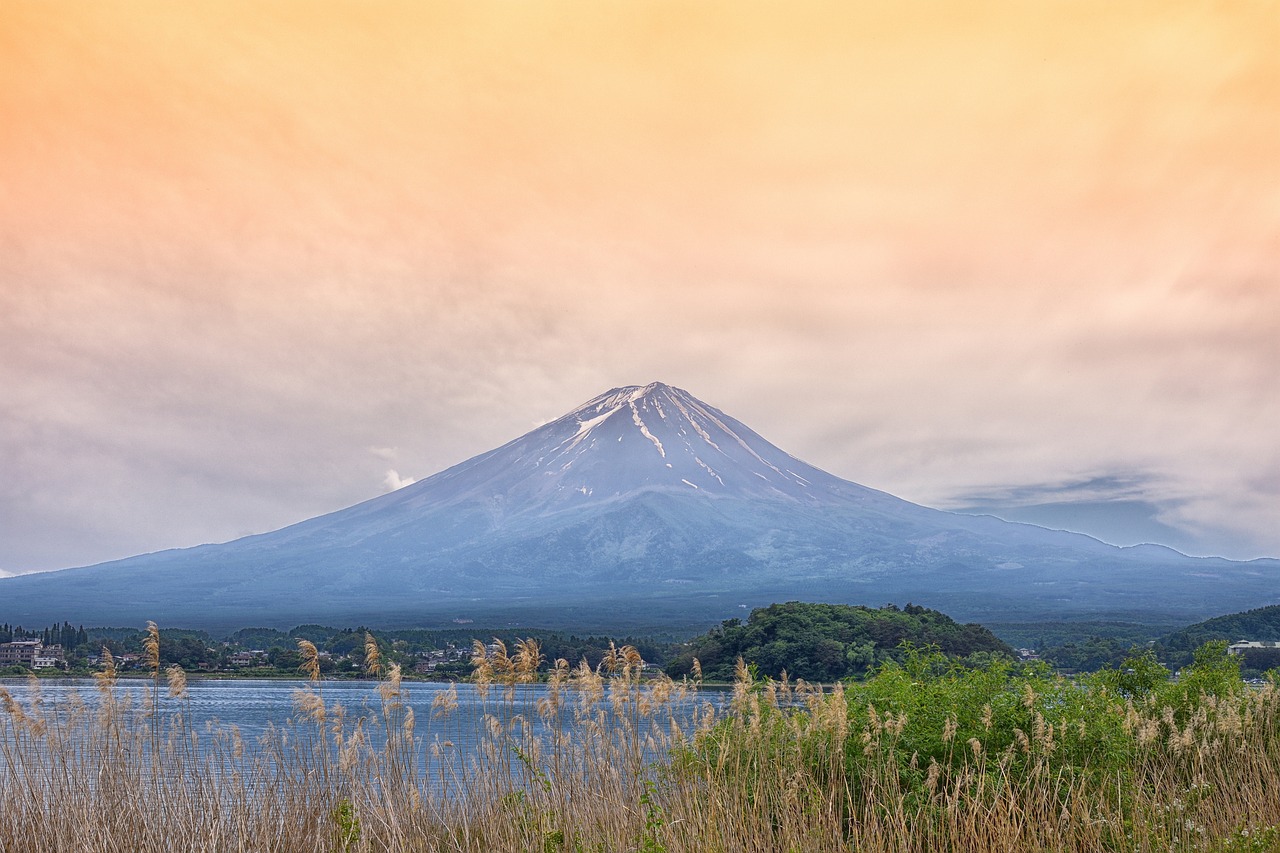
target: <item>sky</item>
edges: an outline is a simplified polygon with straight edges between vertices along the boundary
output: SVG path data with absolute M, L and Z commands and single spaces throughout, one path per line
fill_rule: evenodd
M 1280 3 L 1170 2 L 528 2 L 0 2 L 0 491 L 0 573 L 53 569 L 264 532 L 382 494 L 501 444 L 615 386 L 667 381 L 726 411 L 789 452 L 836 475 L 933 507 L 989 513 L 1092 533 L 1117 545 L 1155 540 L 1194 554 L 1280 557 Z

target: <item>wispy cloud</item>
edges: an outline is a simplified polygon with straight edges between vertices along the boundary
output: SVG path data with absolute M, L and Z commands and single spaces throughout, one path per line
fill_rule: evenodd
M 1107 502 L 1145 500 L 1160 492 L 1156 478 L 1150 475 L 1128 472 L 1071 479 L 1053 483 L 1020 483 L 993 486 L 971 491 L 963 491 L 955 495 L 949 502 L 974 508 L 985 506 L 1016 507 L 1053 503 Z

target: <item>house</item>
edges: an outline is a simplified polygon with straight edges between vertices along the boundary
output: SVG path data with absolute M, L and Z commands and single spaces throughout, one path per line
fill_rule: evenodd
M 237 651 L 228 658 L 229 665 L 236 667 L 266 666 L 269 662 L 269 657 L 266 651 L 258 649 Z

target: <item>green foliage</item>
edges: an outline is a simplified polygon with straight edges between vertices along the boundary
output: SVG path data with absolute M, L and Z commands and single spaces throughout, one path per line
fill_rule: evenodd
M 1217 617 L 1187 627 L 1168 635 L 1162 640 L 1166 661 L 1174 666 L 1186 665 L 1192 661 L 1193 652 L 1211 640 L 1223 640 L 1229 643 L 1243 639 L 1261 641 L 1280 641 L 1280 605 L 1273 605 L 1242 612 Z
M 1123 696 L 1137 700 L 1146 698 L 1168 682 L 1170 671 L 1158 662 L 1153 650 L 1147 649 L 1132 654 L 1123 661 L 1118 668 L 1102 670 L 1098 676 L 1098 683 L 1108 686 Z
M 292 634 L 269 628 L 251 628 L 242 628 L 226 636 L 226 640 L 231 644 L 248 649 L 268 649 L 274 646 L 286 647 L 296 643 L 295 637 L 309 638 L 300 633 Z
M 212 640 L 207 633 L 200 631 L 177 630 L 165 629 L 160 632 L 160 653 L 162 666 L 177 664 L 186 669 L 196 669 L 202 664 L 208 664 L 218 661 L 219 653 L 211 647 Z
M 332 813 L 332 817 L 336 831 L 339 848 L 344 851 L 351 849 L 359 843 L 361 831 L 359 818 L 352 801 L 344 798 L 339 801 Z
M 1222 640 L 1208 642 L 1194 652 L 1192 665 L 1181 670 L 1177 681 L 1165 697 L 1184 711 L 1196 705 L 1200 696 L 1228 697 L 1240 694 L 1245 688 L 1240 673 L 1240 659 L 1227 653 L 1227 642 Z
M 1148 650 L 1130 657 L 1118 668 L 1102 670 L 1094 676 L 1093 684 L 1102 686 L 1127 699 L 1172 708 L 1177 723 L 1184 724 L 1207 697 L 1221 699 L 1239 696 L 1246 688 L 1241 678 L 1239 659 L 1228 654 L 1226 641 L 1212 641 L 1193 652 L 1193 663 L 1180 671 L 1175 680 L 1170 680 L 1168 671 L 1156 661 L 1154 652 Z
M 82 625 L 78 628 L 65 621 L 61 625 L 55 624 L 42 630 L 28 630 L 19 625 L 15 626 L 7 623 L 0 625 L 0 643 L 7 642 L 17 639 L 40 639 L 45 645 L 56 644 L 61 645 L 66 652 L 70 653 L 88 642 L 88 636 Z
M 1141 646 L 1182 627 L 1185 623 L 1143 613 L 1134 615 L 1130 621 L 1106 620 L 1038 620 L 1026 622 L 982 621 L 1000 638 L 1015 647 L 1032 647 L 1042 652 L 1069 643 L 1081 643 L 1091 638 L 1112 641 L 1126 649 L 1136 645 Z
M 681 770 L 685 761 L 728 770 L 733 785 L 752 792 L 781 764 L 798 755 L 818 790 L 828 790 L 834 777 L 855 802 L 875 802 L 890 792 L 901 800 L 905 813 L 935 817 L 939 804 L 963 796 L 981 802 L 1002 792 L 1019 791 L 1057 815 L 1077 807 L 1069 792 L 1083 789 L 1104 791 L 1118 818 L 1106 824 L 1102 849 L 1126 850 L 1137 821 L 1163 820 L 1135 804 L 1147 792 L 1138 774 L 1153 761 L 1177 763 L 1181 775 L 1159 779 L 1178 793 L 1170 799 L 1181 827 L 1213 791 L 1196 762 L 1206 749 L 1218 749 L 1224 732 L 1240 731 L 1242 710 L 1250 705 L 1235 662 L 1218 642 L 1196 651 L 1194 663 L 1174 682 L 1149 649 L 1132 655 L 1121 668 L 1105 670 L 1093 676 L 1067 679 L 1040 663 L 1027 665 L 994 655 L 978 666 L 932 650 L 905 645 L 900 659 L 882 664 L 862 683 L 843 684 L 843 690 L 823 696 L 809 693 L 804 711 L 786 702 L 762 701 L 787 689 L 777 684 L 742 684 L 737 700 L 750 724 L 725 719 L 673 765 Z M 1252 850 L 1250 836 L 1244 833 L 1223 848 Z M 848 725 L 833 724 L 830 712 L 835 707 Z
M 640 803 L 644 810 L 645 819 L 639 846 L 640 853 L 666 853 L 666 849 L 659 837 L 665 825 L 665 816 L 661 806 L 657 804 L 655 799 L 656 787 L 652 780 L 645 780 L 643 790 L 640 796 Z
M 1261 649 L 1246 649 L 1240 652 L 1238 656 L 1240 660 L 1242 672 L 1246 674 L 1262 674 L 1271 669 L 1280 668 L 1280 648 L 1263 648 Z
M 543 836 L 543 853 L 554 853 L 563 849 L 565 842 L 565 836 L 563 830 L 558 829 L 544 831 Z
M 1058 645 L 1039 648 L 1041 658 L 1058 669 L 1068 672 L 1094 672 L 1102 669 L 1123 666 L 1127 660 L 1136 654 L 1140 654 L 1142 646 L 1125 637 L 1104 637 L 1095 635 L 1079 640 L 1070 640 Z
M 1003 755 L 1012 774 L 1039 756 L 1053 755 L 1064 768 L 1076 771 L 1124 766 L 1128 750 L 1118 747 L 1124 717 L 1103 692 L 1054 674 L 1043 664 L 1022 665 L 996 658 L 981 667 L 968 667 L 933 650 L 911 649 L 902 663 L 889 662 L 863 684 L 850 686 L 852 728 L 856 731 L 890 730 L 894 737 L 880 741 L 883 747 L 891 746 L 903 784 L 922 792 L 931 764 L 948 769 L 973 760 L 971 741 L 977 741 L 992 771 Z
M 903 610 L 891 605 L 877 609 L 858 606 L 789 602 L 754 610 L 745 624 L 734 618 L 694 641 L 666 667 L 669 675 L 678 678 L 690 674 L 694 657 L 700 661 L 705 679 L 730 681 L 738 656 L 757 667 L 760 674 L 779 679 L 784 669 L 791 677 L 826 683 L 852 677 L 860 677 L 881 664 L 903 658 L 902 642 L 931 646 L 952 657 L 979 654 L 1011 655 L 1013 650 L 980 625 L 957 623 L 940 612 L 909 604 Z

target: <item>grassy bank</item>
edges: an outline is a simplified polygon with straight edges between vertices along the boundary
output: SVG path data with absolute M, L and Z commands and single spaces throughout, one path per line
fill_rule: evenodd
M 939 655 L 913 654 L 862 682 L 824 691 L 803 684 L 756 680 L 741 666 L 730 707 L 718 712 L 698 696 L 698 681 L 639 681 L 639 654 L 623 648 L 595 668 L 544 663 L 535 642 L 477 652 L 477 684 L 487 703 L 466 722 L 478 733 L 480 748 L 466 755 L 432 731 L 458 710 L 456 693 L 445 691 L 421 719 L 405 704 L 397 669 L 382 673 L 378 706 L 357 712 L 327 701 L 320 682 L 297 693 L 294 719 L 250 743 L 232 726 L 191 726 L 181 671 L 162 672 L 153 650 L 154 689 L 136 705 L 119 693 L 109 664 L 91 701 L 46 707 L 35 684 L 25 704 L 0 691 L 0 849 L 83 850 L 230 850 L 697 851 L 1280 850 L 1280 692 L 1244 689 L 1230 659 L 1212 646 L 1174 683 L 1149 659 L 1078 682 L 996 660 L 981 668 L 961 668 Z M 541 736 L 516 709 L 509 686 L 537 678 L 549 679 L 536 713 L 548 724 Z M 315 654 L 302 643 L 304 667 Z M 380 670 L 375 645 L 368 667 Z

